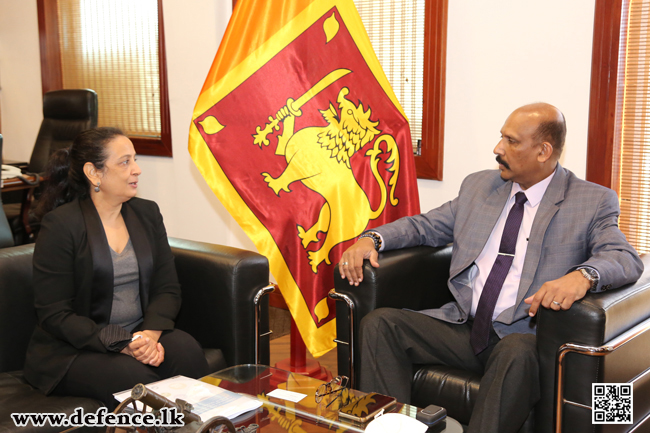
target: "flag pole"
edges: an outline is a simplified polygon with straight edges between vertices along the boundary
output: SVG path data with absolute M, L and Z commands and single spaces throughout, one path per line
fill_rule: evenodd
M 329 381 L 332 377 L 332 373 L 324 367 L 317 361 L 313 359 L 307 359 L 306 355 L 307 349 L 293 317 L 291 317 L 290 336 L 290 358 L 281 360 L 275 364 L 275 367 L 307 376 L 316 378 L 325 381 Z M 281 296 L 283 306 L 275 305 L 276 307 L 288 309 Z M 279 289 L 276 293 L 281 292 Z

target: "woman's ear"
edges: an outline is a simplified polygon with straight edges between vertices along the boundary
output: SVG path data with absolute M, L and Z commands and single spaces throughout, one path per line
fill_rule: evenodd
M 92 185 L 96 185 L 96 184 L 99 180 L 99 174 L 95 166 L 90 162 L 86 162 L 83 167 L 83 169 L 84 173 Z

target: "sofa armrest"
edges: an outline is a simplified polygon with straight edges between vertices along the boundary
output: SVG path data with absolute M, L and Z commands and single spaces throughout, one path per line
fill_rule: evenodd
M 255 317 L 254 298 L 261 289 L 269 284 L 269 266 L 267 258 L 255 252 L 230 247 L 173 238 L 169 238 L 182 290 L 182 305 L 175 326 L 189 333 L 206 348 L 221 349 L 229 366 L 256 362 L 255 357 Z M 262 314 L 259 333 L 268 333 L 268 297 L 261 298 L 262 306 Z M 260 348 L 260 363 L 269 364 L 269 336 L 261 337 Z
M 558 311 L 542 308 L 538 311 L 537 342 L 540 364 L 541 400 L 536 409 L 538 422 L 537 431 L 551 431 L 551 423 L 554 418 L 557 376 L 557 357 L 559 348 L 567 343 L 596 347 L 602 346 L 650 317 L 650 254 L 641 257 L 646 269 L 637 282 L 617 289 L 597 294 L 589 293 L 566 311 Z M 565 359 L 564 376 L 564 399 L 590 407 L 592 394 L 591 384 L 595 382 L 626 382 L 650 367 L 650 356 L 647 349 L 650 338 L 650 332 L 646 332 L 614 352 L 604 356 L 588 356 L 576 353 L 568 354 Z M 571 405 L 564 418 L 565 431 L 579 431 L 582 425 L 591 425 L 591 411 Z M 635 383 L 635 395 L 641 395 Z
M 357 286 L 351 285 L 340 277 L 337 264 L 335 268 L 335 289 L 338 294 L 349 297 L 355 306 L 353 327 L 355 331 L 354 340 L 354 358 L 357 359 L 358 349 L 357 345 L 358 341 L 357 334 L 360 320 L 370 312 L 380 307 L 407 308 L 417 310 L 436 307 L 453 300 L 447 286 L 451 256 L 451 246 L 435 248 L 421 246 L 379 253 L 379 268 L 372 267 L 367 260 L 364 264 L 362 283 Z M 339 374 L 349 375 L 349 364 L 350 354 L 349 347 L 346 343 L 350 341 L 349 334 L 349 311 L 346 302 L 337 302 L 337 353 Z M 354 377 L 358 377 L 358 366 Z
M 0 249 L 0 372 L 5 372 L 17 370 L 22 370 L 24 363 L 27 347 L 37 322 L 34 306 L 34 300 L 32 280 L 33 265 L 32 260 L 34 248 L 34 243 L 20 246 Z

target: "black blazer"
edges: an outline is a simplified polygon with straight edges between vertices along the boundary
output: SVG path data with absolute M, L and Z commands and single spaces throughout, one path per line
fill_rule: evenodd
M 52 392 L 80 351 L 108 352 L 99 337 L 99 333 L 109 323 L 113 296 L 113 267 L 108 242 L 95 206 L 89 198 L 68 203 L 48 213 L 43 219 L 33 258 L 35 304 L 38 322 L 27 349 L 24 373 L 27 380 L 46 394 Z M 181 302 L 181 292 L 161 213 L 155 202 L 134 198 L 122 205 L 122 213 L 138 260 L 140 296 L 144 318 L 141 330 L 172 330 Z

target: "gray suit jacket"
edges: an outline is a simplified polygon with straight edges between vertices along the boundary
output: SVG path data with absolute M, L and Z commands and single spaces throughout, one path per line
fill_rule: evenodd
M 535 333 L 535 323 L 528 315 L 529 305 L 522 301 L 537 292 L 543 283 L 559 278 L 582 265 L 593 267 L 600 273 L 600 282 L 596 290 L 605 290 L 636 281 L 643 271 L 643 264 L 618 227 L 619 204 L 616 193 L 610 189 L 579 179 L 571 172 L 559 166 L 539 206 L 532 228 L 515 305 L 501 313 L 494 322 L 494 329 L 500 337 L 513 333 Z M 441 246 L 454 242 L 448 286 L 456 301 L 437 309 L 422 311 L 431 316 L 451 323 L 466 323 L 471 308 L 472 292 L 469 274 L 474 262 L 481 252 L 509 196 L 513 182 L 501 179 L 498 169 L 470 174 L 463 182 L 458 197 L 427 213 L 401 219 L 373 230 L 382 234 L 384 249 L 388 250 L 420 245 Z

